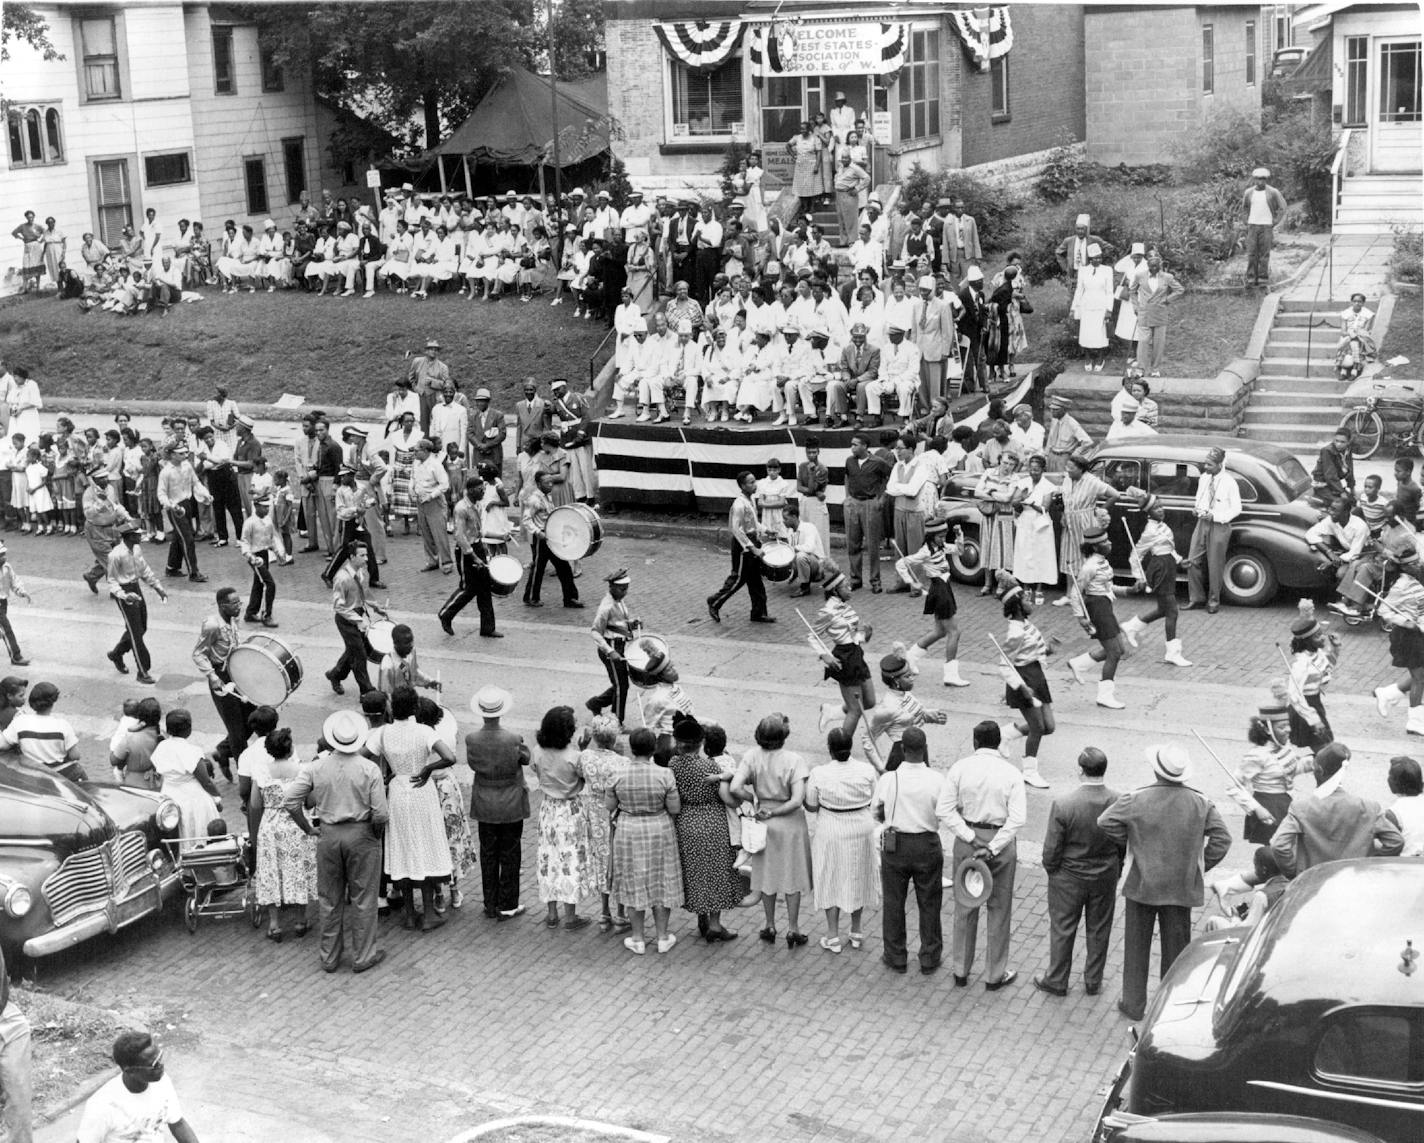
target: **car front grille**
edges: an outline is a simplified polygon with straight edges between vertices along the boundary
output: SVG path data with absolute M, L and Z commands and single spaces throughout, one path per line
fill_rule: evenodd
M 63 926 L 89 913 L 106 910 L 110 903 L 125 899 L 135 884 L 149 875 L 146 839 L 141 830 L 130 830 L 96 847 L 71 856 L 43 883 L 42 891 L 55 926 Z

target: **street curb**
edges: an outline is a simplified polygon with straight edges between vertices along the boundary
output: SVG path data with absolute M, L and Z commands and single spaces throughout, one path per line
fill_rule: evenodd
M 112 1078 L 120 1073 L 118 1068 L 110 1068 L 83 1081 L 67 1096 L 43 1109 L 35 1117 L 36 1124 L 43 1126 L 57 1121 L 80 1104 L 87 1101 L 95 1092 Z
M 489 1122 L 463 1132 L 451 1138 L 447 1143 L 466 1143 L 508 1128 L 540 1126 L 571 1129 L 605 1136 L 609 1138 L 627 1140 L 631 1143 L 670 1143 L 671 1137 L 581 1118 L 534 1115 L 510 1117 Z

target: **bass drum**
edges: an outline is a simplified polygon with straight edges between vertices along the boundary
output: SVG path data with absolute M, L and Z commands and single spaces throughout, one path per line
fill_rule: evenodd
M 601 546 L 603 530 L 599 516 L 593 509 L 583 504 L 569 504 L 553 509 L 549 516 L 545 534 L 550 552 L 562 559 L 570 562 L 593 556 Z
M 491 584 L 491 593 L 496 596 L 506 597 L 512 595 L 523 578 L 524 570 L 522 563 L 514 556 L 507 554 L 498 554 L 488 560 L 488 567 Z
M 760 550 L 760 557 L 764 566 L 763 575 L 765 579 L 775 582 L 784 582 L 792 577 L 794 569 L 795 552 L 791 545 L 780 541 L 772 541 L 764 544 Z
M 367 632 L 367 637 L 373 650 L 382 656 L 393 653 L 393 630 L 396 625 L 391 620 L 383 620 L 370 625 Z
M 229 656 L 227 666 L 229 677 L 244 699 L 253 705 L 280 706 L 299 688 L 303 680 L 303 668 L 295 653 L 279 638 L 265 634 L 255 634 L 233 649 Z
M 623 655 L 630 670 L 642 671 L 656 654 L 666 658 L 670 655 L 668 641 L 659 635 L 645 632 L 629 639 L 625 645 Z

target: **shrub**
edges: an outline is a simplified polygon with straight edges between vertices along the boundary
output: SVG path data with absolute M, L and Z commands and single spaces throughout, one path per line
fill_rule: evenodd
M 1049 156 L 1035 184 L 1036 193 L 1043 201 L 1055 204 L 1065 202 L 1077 193 L 1085 181 L 1085 170 L 1089 165 L 1070 134 L 1064 129 L 1059 132 L 1060 142 L 1050 151 Z
M 941 197 L 962 200 L 966 210 L 978 223 L 981 237 L 985 244 L 1004 246 L 1017 231 L 1017 220 L 1024 206 L 1020 199 L 1009 191 L 959 171 L 931 173 L 917 162 L 901 183 L 901 197 L 918 212 L 926 201 L 932 205 Z
M 1168 164 L 1146 164 L 1132 167 L 1122 163 L 1115 167 L 1107 167 L 1097 164 L 1089 164 L 1084 171 L 1084 182 L 1093 185 L 1139 187 L 1162 186 L 1170 185 L 1175 179 L 1174 169 Z
M 1173 149 L 1181 176 L 1188 182 L 1203 182 L 1221 178 L 1247 179 L 1251 171 L 1263 161 L 1265 149 L 1259 124 L 1244 113 L 1234 110 L 1225 110 L 1214 113 L 1197 129 L 1184 136 Z
M 628 197 L 633 189 L 632 185 L 626 174 L 626 169 L 621 159 L 611 157 L 606 177 L 589 181 L 588 194 L 596 196 L 600 190 L 608 190 L 610 197 L 611 205 L 621 211 L 628 203 Z
M 1337 145 L 1331 129 L 1312 122 L 1307 114 L 1299 113 L 1282 119 L 1263 136 L 1267 146 L 1268 161 L 1277 182 L 1288 199 L 1304 199 L 1309 218 L 1318 225 L 1328 226 L 1332 217 L 1332 182 L 1331 169 Z
M 1399 281 L 1416 285 L 1421 285 L 1421 258 L 1424 254 L 1424 233 L 1417 229 L 1409 229 L 1396 225 L 1392 227 L 1395 235 L 1390 265 L 1393 277 Z

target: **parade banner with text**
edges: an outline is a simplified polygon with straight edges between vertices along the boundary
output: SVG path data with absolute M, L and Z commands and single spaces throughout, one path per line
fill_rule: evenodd
M 840 23 L 784 22 L 756 28 L 752 31 L 750 51 L 755 78 L 818 75 L 884 74 L 898 70 L 904 62 L 906 43 L 905 25 L 896 23 Z

